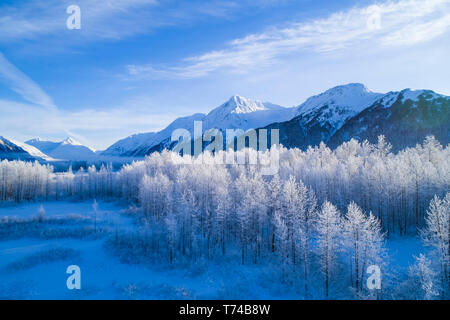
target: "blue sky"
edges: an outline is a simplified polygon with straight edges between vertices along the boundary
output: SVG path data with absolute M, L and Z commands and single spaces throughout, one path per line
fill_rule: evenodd
M 450 45 L 450 0 L 398 0 L 394 1 L 312 0 L 211 0 L 207 1 L 143 0 L 47 0 L 1 0 L 0 8 L 0 135 L 23 141 L 37 136 L 58 141 L 69 135 L 94 148 L 103 149 L 119 139 L 134 133 L 162 129 L 177 117 L 199 112 L 207 112 L 225 101 L 234 94 L 287 106 L 299 105 L 308 97 L 340 84 L 362 82 L 375 91 L 384 92 L 409 88 L 424 88 L 450 95 L 450 64 L 448 60 Z M 68 30 L 66 26 L 66 8 L 73 3 L 81 7 L 81 30 Z

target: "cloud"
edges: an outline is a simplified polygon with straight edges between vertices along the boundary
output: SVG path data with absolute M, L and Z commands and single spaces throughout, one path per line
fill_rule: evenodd
M 286 56 L 306 52 L 324 53 L 365 46 L 371 48 L 377 47 L 382 48 L 397 46 L 412 45 L 425 42 L 448 33 L 450 26 L 450 0 L 401 0 L 399 1 L 389 1 L 361 8 L 356 7 L 346 11 L 337 12 L 326 18 L 294 23 L 284 27 L 272 27 L 261 33 L 251 34 L 243 38 L 233 40 L 222 50 L 211 51 L 200 55 L 186 58 L 176 65 L 167 66 L 143 65 L 131 65 L 127 67 L 128 75 L 134 78 L 152 77 L 157 78 L 176 78 L 187 79 L 203 77 L 217 71 L 224 71 L 234 73 L 245 73 L 257 68 L 273 65 Z
M 402 45 L 412 45 L 428 41 L 429 40 L 440 36 L 447 32 L 450 28 L 450 14 L 447 15 L 432 21 L 421 23 L 416 24 L 412 23 L 399 30 L 387 35 L 382 39 L 382 43 L 385 45 L 397 46 Z
M 104 0 L 100 1 L 84 0 L 71 1 L 67 0 L 49 0 L 44 3 L 39 0 L 30 0 L 20 4 L 0 5 L 0 38 L 1 42 L 35 39 L 39 39 L 45 36 L 58 36 L 63 37 L 67 36 L 66 20 L 69 16 L 66 12 L 67 6 L 75 4 L 81 8 L 82 28 L 77 34 L 81 39 L 118 38 L 136 33 L 153 23 L 145 9 L 151 8 L 159 3 L 155 0 Z
M 70 31 L 70 41 L 65 41 L 65 45 L 83 44 L 87 41 L 102 40 L 120 40 L 134 35 L 147 34 L 158 28 L 170 26 L 188 24 L 208 17 L 229 19 L 238 14 L 244 15 L 253 10 L 282 4 L 291 0 L 261 0 L 257 1 L 249 0 L 210 0 L 206 1 L 200 0 L 178 1 L 166 0 L 47 0 L 28 0 L 21 3 L 7 4 L 0 4 L 0 42 L 12 42 L 24 40 L 37 40 L 50 41 L 54 36 L 58 39 L 67 38 Z M 72 31 L 66 30 L 67 6 L 77 4 L 81 8 L 82 30 Z
M 0 54 L 0 82 L 2 82 L 9 88 L 23 97 L 27 101 L 37 105 L 49 108 L 56 108 L 51 98 L 32 80 L 7 60 L 1 52 Z

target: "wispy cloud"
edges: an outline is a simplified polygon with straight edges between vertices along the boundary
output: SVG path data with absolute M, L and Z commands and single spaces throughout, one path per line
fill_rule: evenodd
M 20 3 L 6 4 L 0 3 L 0 42 L 10 42 L 33 39 L 48 39 L 48 36 L 67 37 L 66 22 L 67 17 L 66 8 L 70 5 L 76 4 L 81 8 L 82 28 L 75 33 L 79 38 L 74 37 L 74 32 L 70 33 L 72 39 L 64 44 L 77 44 L 95 40 L 121 40 L 127 37 L 152 32 L 157 28 L 190 23 L 207 17 L 220 18 L 228 18 L 237 13 L 243 14 L 248 11 L 242 8 L 252 9 L 265 8 L 292 0 L 210 0 L 206 1 L 202 0 L 177 1 L 169 0 L 75 0 L 28 0 Z
M 3 82 L 5 86 L 22 96 L 25 100 L 34 104 L 37 105 L 48 108 L 56 108 L 50 96 L 47 95 L 42 88 L 7 60 L 4 55 L 0 52 L 0 82 Z
M 81 8 L 82 18 L 82 29 L 78 34 L 82 39 L 117 38 L 136 33 L 141 29 L 149 26 L 153 20 L 145 21 L 149 18 L 147 9 L 159 4 L 156 0 L 105 0 L 101 1 L 83 0 L 72 1 L 66 0 L 49 0 L 44 2 L 36 0 L 31 0 L 21 3 L 0 5 L 0 41 L 15 41 L 25 39 L 38 39 L 43 36 L 55 35 L 60 36 L 66 36 L 67 32 L 65 22 L 67 18 L 66 8 L 70 5 L 76 4 Z
M 326 18 L 313 20 L 305 22 L 292 23 L 284 27 L 272 27 L 261 33 L 249 35 L 243 38 L 233 40 L 222 50 L 211 51 L 200 55 L 186 58 L 178 64 L 164 67 L 152 65 L 129 65 L 127 69 L 130 76 L 136 78 L 146 77 L 163 78 L 193 78 L 202 77 L 214 72 L 222 70 L 237 73 L 244 73 L 256 68 L 272 65 L 285 56 L 305 52 L 328 52 L 366 45 L 385 47 L 411 45 L 425 42 L 448 33 L 450 29 L 450 0 L 400 0 L 398 1 L 389 1 L 366 7 L 356 7 L 349 10 L 335 13 Z

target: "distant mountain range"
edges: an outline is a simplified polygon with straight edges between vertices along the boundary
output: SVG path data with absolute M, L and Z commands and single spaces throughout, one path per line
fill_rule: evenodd
M 46 141 L 38 138 L 26 141 L 24 144 L 13 140 L 0 137 L 0 159 L 32 161 L 48 162 L 61 161 L 94 161 L 98 159 L 98 156 L 94 150 L 84 146 L 70 137 L 63 141 L 59 142 Z
M 333 147 L 353 138 L 361 141 L 366 139 L 375 143 L 378 136 L 384 134 L 397 150 L 423 142 L 426 136 L 432 134 L 444 145 L 450 143 L 450 97 L 438 94 L 428 90 L 412 90 L 408 89 L 398 92 L 390 92 L 386 94 L 373 92 L 362 84 L 353 83 L 335 87 L 308 99 L 298 107 L 286 108 L 272 104 L 249 100 L 239 96 L 234 96 L 227 102 L 206 115 L 199 114 L 175 120 L 165 129 L 157 133 L 148 133 L 131 136 L 114 144 L 102 154 L 106 155 L 142 157 L 151 153 L 173 148 L 175 143 L 171 142 L 171 134 L 175 129 L 182 128 L 189 130 L 192 134 L 194 121 L 203 121 L 203 129 L 217 128 L 222 130 L 240 128 L 244 130 L 252 128 L 280 129 L 280 141 L 285 147 L 305 149 L 309 146 L 319 145 L 322 141 Z
M 53 159 L 47 155 L 46 155 L 36 148 L 32 146 L 22 143 L 17 142 L 0 136 L 0 159 L 14 160 L 33 161 L 52 161 Z
M 0 158 L 44 159 L 87 160 L 105 159 L 113 157 L 126 157 L 130 158 L 143 157 L 155 152 L 173 148 L 175 143 L 171 141 L 172 132 L 177 129 L 186 129 L 193 135 L 194 121 L 202 121 L 203 131 L 214 128 L 222 130 L 229 129 L 280 129 L 280 143 L 286 147 L 305 149 L 309 146 L 315 146 L 323 142 L 333 148 L 352 138 L 376 142 L 378 135 L 384 134 L 396 150 L 415 145 L 422 142 L 427 135 L 434 135 L 444 146 L 450 142 L 450 97 L 439 94 L 429 90 L 414 90 L 406 89 L 398 92 L 374 93 L 361 84 L 354 83 L 333 88 L 310 98 L 297 107 L 287 108 L 272 103 L 255 101 L 236 95 L 207 114 L 195 114 L 177 119 L 164 129 L 158 132 L 136 134 L 116 142 L 106 150 L 98 153 L 70 138 L 60 142 L 55 142 L 32 139 L 23 144 L 0 138 Z
M 60 142 L 55 142 L 42 140 L 38 138 L 26 141 L 25 143 L 38 149 L 45 154 L 55 159 L 64 160 L 82 161 L 85 160 L 95 160 L 98 156 L 94 150 L 81 144 L 74 139 L 70 137 Z

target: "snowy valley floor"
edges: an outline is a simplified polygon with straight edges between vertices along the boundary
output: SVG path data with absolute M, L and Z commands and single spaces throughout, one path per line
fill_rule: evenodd
M 0 222 L 17 218 L 18 223 L 6 228 L 0 226 L 0 299 L 303 299 L 302 292 L 282 285 L 273 277 L 269 263 L 265 266 L 248 264 L 244 266 L 230 260 L 221 263 L 200 261 L 197 265 L 182 267 L 170 267 L 166 264 L 153 265 L 124 263 L 106 249 L 105 242 L 117 232 L 121 233 L 132 232 L 137 227 L 127 208 L 113 203 L 99 202 L 97 218 L 95 216 L 91 201 L 85 202 L 49 202 L 4 206 L 0 207 Z M 413 263 L 413 255 L 418 255 L 423 249 L 419 240 L 415 238 L 392 239 L 387 242 L 392 265 L 400 275 L 406 271 L 409 264 Z M 82 289 L 70 291 L 65 284 L 67 279 L 66 268 L 70 265 L 78 265 L 81 269 Z M 38 221 L 37 214 L 41 205 L 45 210 L 45 218 L 42 223 Z

